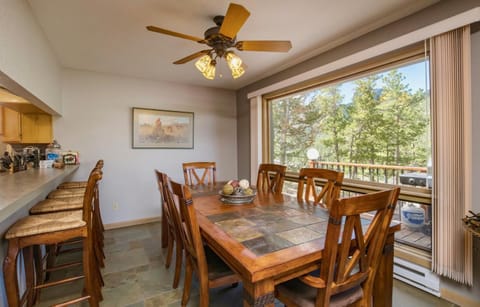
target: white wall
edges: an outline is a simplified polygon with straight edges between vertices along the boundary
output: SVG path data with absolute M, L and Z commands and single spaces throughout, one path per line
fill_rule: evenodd
M 51 48 L 48 42 L 31 11 L 31 9 L 26 0 L 0 0 L 0 72 L 6 75 L 50 107 L 56 112 L 61 113 L 61 90 L 60 85 L 61 69 Z
M 234 92 L 222 90 L 151 81 L 82 71 L 64 70 L 63 77 L 63 116 L 54 120 L 55 137 L 64 149 L 78 150 L 80 154 L 81 168 L 74 177 L 78 179 L 86 178 L 94 163 L 100 158 L 105 160 L 104 175 L 101 185 L 101 197 L 102 215 L 106 224 L 160 216 L 160 202 L 154 174 L 156 168 L 169 174 L 173 179 L 183 182 L 181 163 L 187 161 L 217 161 L 217 178 L 222 179 L 236 178 L 237 172 L 236 117 Z M 132 149 L 132 107 L 139 107 L 194 112 L 194 149 Z M 119 208 L 114 211 L 113 202 L 119 203 Z

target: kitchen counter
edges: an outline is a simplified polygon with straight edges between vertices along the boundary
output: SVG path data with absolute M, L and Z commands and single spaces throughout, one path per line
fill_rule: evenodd
M 31 169 L 14 173 L 0 173 L 0 226 L 2 224 L 19 210 L 28 212 L 33 203 L 42 199 L 60 183 L 64 181 L 78 169 L 79 165 L 69 165 L 62 169 L 50 168 L 43 168 Z M 4 227 L 0 227 L 0 234 L 3 234 Z

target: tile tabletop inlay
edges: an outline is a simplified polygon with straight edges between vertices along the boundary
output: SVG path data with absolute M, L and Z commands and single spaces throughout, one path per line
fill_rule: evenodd
M 210 215 L 207 218 L 233 238 L 248 248 L 258 256 L 324 237 L 328 219 L 328 213 L 325 209 L 318 207 L 306 206 L 302 208 L 296 202 L 295 206 L 274 204 L 267 206 L 257 207 L 229 213 Z

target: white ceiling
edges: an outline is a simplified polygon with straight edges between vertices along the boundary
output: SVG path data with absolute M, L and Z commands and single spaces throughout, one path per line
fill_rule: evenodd
M 223 60 L 217 68 L 217 77 L 213 80 L 206 80 L 194 66 L 194 61 L 181 65 L 171 64 L 176 60 L 206 48 L 197 42 L 146 31 L 145 26 L 152 25 L 202 38 L 205 30 L 215 25 L 212 19 L 214 15 L 224 15 L 230 2 L 222 0 L 37 0 L 28 0 L 39 23 L 63 67 L 142 78 L 229 89 L 237 89 L 289 67 L 342 43 L 410 14 L 434 3 L 439 0 L 244 0 L 234 2 L 242 5 L 250 11 L 251 15 L 237 35 L 237 40 L 291 40 L 293 47 L 288 53 L 258 52 L 236 52 L 247 66 L 246 73 L 240 78 L 233 81 Z

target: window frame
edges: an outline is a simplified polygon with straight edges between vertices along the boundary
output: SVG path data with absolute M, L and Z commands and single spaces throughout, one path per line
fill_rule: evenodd
M 261 119 L 262 149 L 262 162 L 267 163 L 272 163 L 271 158 L 272 139 L 270 134 L 271 114 L 270 106 L 272 100 L 286 96 L 307 91 L 315 88 L 322 87 L 355 79 L 380 71 L 394 68 L 417 60 L 429 58 L 428 45 L 423 42 L 414 44 L 367 60 L 366 60 L 293 85 L 266 94 L 262 96 L 261 114 L 262 120 Z M 425 267 L 430 268 L 431 264 L 431 253 L 399 242 L 395 242 L 395 247 L 400 257 L 404 259 Z M 369 193 L 383 190 L 394 187 L 396 185 L 376 182 L 371 182 L 345 178 L 342 187 L 342 191 L 361 193 Z M 432 193 L 431 189 L 426 188 L 402 186 L 401 191 L 399 196 L 399 200 L 413 202 L 432 206 Z M 296 182 L 298 179 L 298 172 L 287 171 L 285 180 L 291 182 Z

